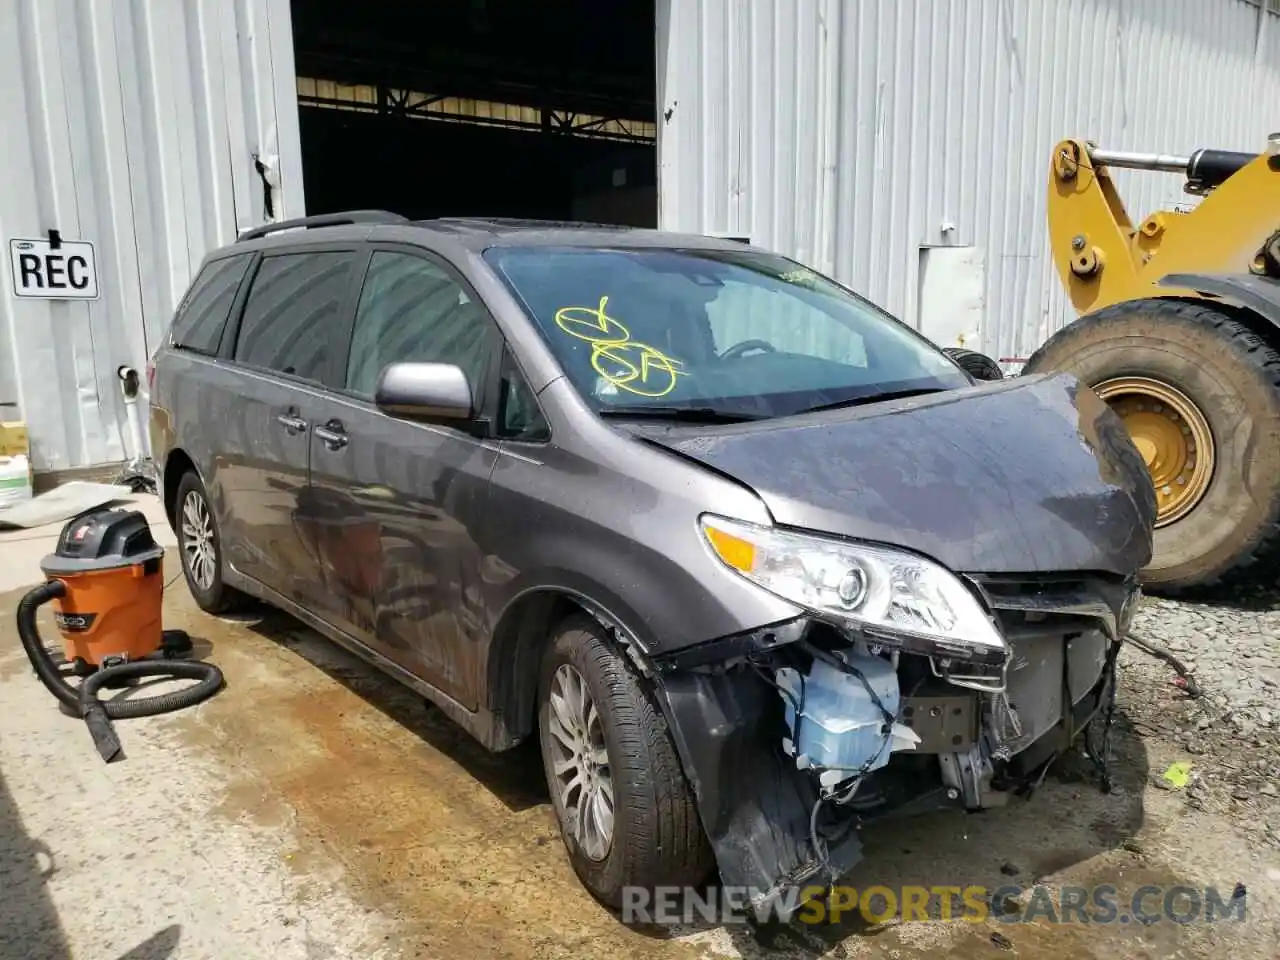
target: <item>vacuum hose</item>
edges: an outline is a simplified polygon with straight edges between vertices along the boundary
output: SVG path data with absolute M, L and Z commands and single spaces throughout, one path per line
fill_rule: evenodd
M 46 688 L 62 703 L 76 712 L 85 722 L 103 759 L 108 763 L 123 758 L 121 745 L 109 721 L 157 715 L 195 705 L 214 695 L 222 687 L 223 675 L 216 665 L 197 661 L 154 661 L 140 660 L 100 669 L 82 681 L 78 687 L 67 681 L 52 660 L 41 641 L 36 624 L 36 613 L 40 606 L 65 594 L 65 583 L 55 579 L 34 588 L 23 597 L 18 606 L 17 625 L 22 644 L 37 675 Z M 175 692 L 147 698 L 114 699 L 105 702 L 98 699 L 97 692 L 102 686 L 116 681 L 137 679 L 144 677 L 161 677 L 196 680 L 195 684 Z

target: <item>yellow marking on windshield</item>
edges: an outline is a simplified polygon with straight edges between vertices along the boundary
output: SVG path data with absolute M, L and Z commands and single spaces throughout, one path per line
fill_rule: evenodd
M 623 323 L 606 312 L 608 297 L 602 295 L 597 307 L 570 306 L 561 308 L 555 315 L 556 324 L 563 332 L 592 344 L 591 366 L 605 381 L 617 388 L 643 397 L 659 398 L 674 390 L 677 376 L 687 374 L 679 368 L 684 364 L 650 345 L 631 339 L 630 331 Z

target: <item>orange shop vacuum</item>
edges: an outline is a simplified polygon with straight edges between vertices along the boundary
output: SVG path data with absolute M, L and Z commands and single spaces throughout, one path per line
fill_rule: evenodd
M 27 593 L 18 605 L 17 623 L 20 639 L 39 679 L 60 702 L 84 720 L 99 752 L 108 764 L 124 757 L 111 720 L 157 715 L 194 705 L 214 695 L 222 687 L 223 675 L 215 665 L 193 660 L 175 659 L 191 651 L 191 643 L 185 632 L 162 630 L 163 562 L 164 548 L 155 543 L 146 517 L 139 511 L 103 508 L 83 513 L 65 524 L 54 551 L 40 563 L 47 580 Z M 150 697 L 100 700 L 97 692 L 104 687 L 126 686 L 139 679 L 159 677 L 197 681 L 177 691 Z M 37 631 L 36 616 L 39 607 L 52 600 L 69 672 L 82 678 L 78 685 L 71 682 L 64 668 L 55 663 Z

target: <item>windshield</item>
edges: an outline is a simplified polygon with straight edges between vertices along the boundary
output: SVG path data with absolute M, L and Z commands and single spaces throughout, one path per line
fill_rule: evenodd
M 784 257 L 752 251 L 494 247 L 484 255 L 526 307 L 577 390 L 601 413 L 687 408 L 754 418 L 783 416 L 817 408 L 882 398 L 886 394 L 925 392 L 969 386 L 972 382 L 941 350 L 867 302 Z

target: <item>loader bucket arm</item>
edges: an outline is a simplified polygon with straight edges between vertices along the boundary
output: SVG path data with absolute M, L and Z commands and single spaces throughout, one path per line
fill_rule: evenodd
M 1155 296 L 1200 296 L 1196 290 L 1172 288 L 1159 282 L 1169 274 L 1269 274 L 1280 268 L 1268 250 L 1274 248 L 1280 235 L 1280 145 L 1273 137 L 1271 149 L 1254 157 L 1217 151 L 1202 151 L 1188 158 L 1107 154 L 1078 139 L 1065 139 L 1055 146 L 1051 165 L 1047 208 L 1051 250 L 1057 269 L 1075 309 L 1083 315 L 1120 302 Z M 1134 226 L 1108 170 L 1113 165 L 1165 171 L 1182 170 L 1192 190 L 1208 193 L 1191 212 L 1157 211 Z

